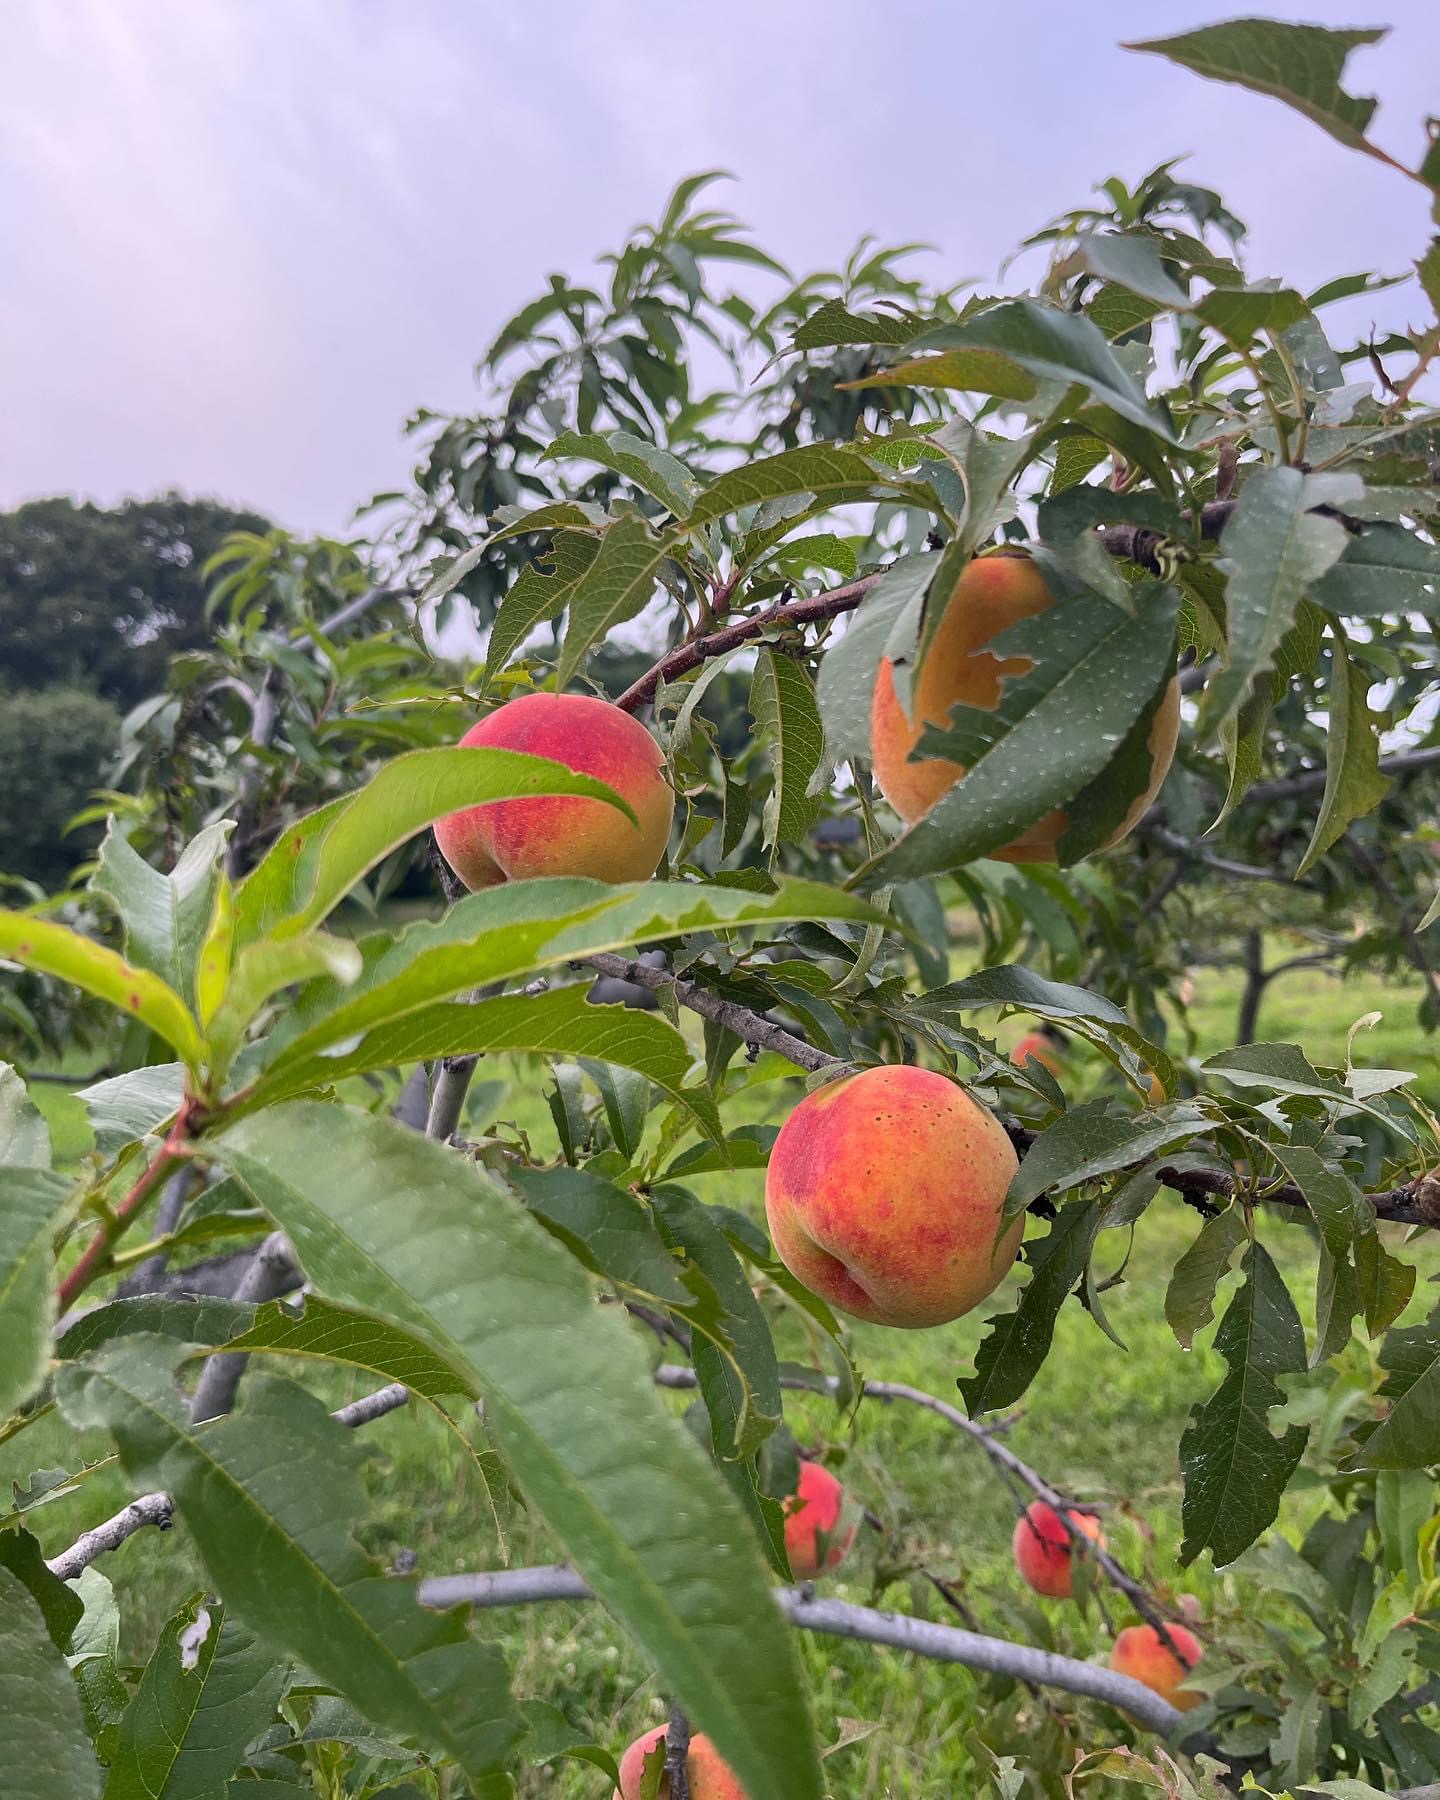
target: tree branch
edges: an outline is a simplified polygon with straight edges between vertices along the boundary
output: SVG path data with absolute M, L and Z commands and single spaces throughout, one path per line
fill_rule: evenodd
M 1120 1708 L 1141 1724 L 1168 1737 L 1184 1724 L 1184 1714 L 1142 1684 L 1115 1672 L 1060 1655 L 957 1628 L 816 1596 L 811 1586 L 775 1589 L 776 1603 L 794 1626 L 817 1633 L 877 1644 L 1089 1697 Z M 592 1599 L 591 1590 L 573 1570 L 558 1566 L 436 1577 L 420 1583 L 420 1603 L 439 1608 L 465 1603 L 482 1608 Z
M 235 1288 L 234 1299 L 258 1305 L 291 1291 L 302 1276 L 285 1235 L 277 1231 L 265 1239 L 255 1251 L 249 1267 Z M 192 1400 L 191 1420 L 197 1424 L 230 1412 L 249 1358 L 247 1354 L 218 1351 L 206 1360 Z
M 672 988 L 678 1002 L 699 1015 L 732 1031 L 747 1044 L 773 1051 L 809 1072 L 841 1063 L 843 1059 L 812 1046 L 752 1010 L 674 974 L 610 952 L 598 952 L 586 959 L 588 965 L 605 974 L 657 992 L 666 988 Z
M 1287 777 L 1252 784 L 1241 801 L 1242 805 L 1291 797 L 1324 788 L 1328 773 L 1323 769 L 1312 769 Z M 1396 753 L 1378 758 L 1378 767 L 1382 773 L 1401 776 L 1440 766 L 1440 748 L 1430 748 Z

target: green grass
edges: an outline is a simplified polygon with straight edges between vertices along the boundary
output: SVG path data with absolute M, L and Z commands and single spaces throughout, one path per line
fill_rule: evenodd
M 1107 1312 L 1128 1349 L 1116 1348 L 1078 1304 L 1063 1309 L 1050 1359 L 1009 1425 L 1005 1441 L 1060 1485 L 1106 1504 L 1105 1527 L 1115 1553 L 1163 1593 L 1194 1593 L 1216 1639 L 1255 1608 L 1258 1596 L 1240 1577 L 1177 1565 L 1180 1483 L 1175 1449 L 1190 1407 L 1213 1389 L 1222 1367 L 1210 1348 L 1181 1353 L 1163 1319 L 1167 1272 L 1199 1223 L 1173 1196 L 1162 1196 L 1141 1223 L 1123 1284 L 1107 1296 Z M 805 1449 L 831 1457 L 856 1496 L 885 1521 L 885 1535 L 870 1531 L 827 1591 L 846 1599 L 948 1617 L 915 1570 L 924 1567 L 955 1582 L 980 1629 L 1101 1659 L 1108 1637 L 1096 1611 L 1032 1599 L 1015 1581 L 1009 1549 L 1015 1502 L 981 1451 L 926 1411 L 868 1401 L 851 1423 L 816 1395 L 789 1395 L 787 1419 Z M 849 1719 L 875 1728 L 825 1763 L 832 1793 L 850 1800 L 979 1794 L 990 1791 L 965 1739 L 976 1728 L 1026 1765 L 1068 1769 L 1079 1749 L 1124 1741 L 1130 1734 L 1117 1715 L 995 1689 L 962 1668 L 916 1661 L 865 1646 L 805 1637 L 800 1643 L 823 1743 L 833 1743 Z M 362 1535 L 382 1560 L 413 1549 L 424 1573 L 494 1566 L 500 1559 L 493 1526 L 463 1447 L 432 1415 L 411 1407 L 362 1433 L 371 1508 Z M 663 1714 L 665 1699 L 646 1664 L 597 1607 L 561 1606 L 480 1617 L 476 1627 L 504 1644 L 519 1695 L 548 1697 L 614 1752 Z M 1356 1046 L 1361 1061 L 1414 1068 L 1433 1089 L 1437 1060 L 1415 1027 L 1415 984 L 1362 979 L 1342 983 L 1307 972 L 1274 983 L 1262 1017 L 1262 1036 L 1298 1039 L 1318 1061 L 1343 1057 L 1347 1027 L 1364 1012 L 1382 1010 L 1386 1021 Z M 140 1533 L 102 1565 L 121 1590 L 126 1654 L 143 1659 L 166 1615 L 202 1581 L 182 1526 L 167 1535 Z M 951 1397 L 985 1328 L 981 1316 L 913 1334 L 857 1325 L 852 1346 L 863 1371 Z M 502 1066 L 507 1089 L 486 1085 L 476 1126 L 507 1119 L 529 1135 L 539 1156 L 556 1151 L 536 1069 L 519 1061 Z M 109 1466 L 33 1518 L 49 1552 L 124 1503 L 124 1480 Z M 75 1464 L 74 1436 L 48 1417 L 0 1449 L 0 1478 L 23 1480 L 36 1468 Z M 1237 992 L 1233 976 L 1203 971 L 1191 1015 L 1202 1055 L 1232 1041 Z M 576 1763 L 524 1774 L 522 1795 L 609 1799 L 602 1777 Z M 542 1527 L 523 1513 L 511 1521 L 511 1562 L 550 1561 L 559 1552 Z M 699 1178 L 702 1197 L 759 1208 L 760 1175 Z M 1309 1268 L 1304 1234 L 1267 1216 L 1265 1238 L 1285 1266 Z M 71 1152 L 84 1146 L 64 1090 L 41 1088 L 37 1096 Z M 790 1081 L 759 1089 L 751 1116 L 782 1116 L 802 1090 Z M 776 1318 L 782 1354 L 804 1355 L 792 1312 Z M 333 1374 L 325 1388 L 335 1405 L 364 1388 Z M 1283 1521 L 1302 1526 L 1308 1502 L 1292 1497 Z M 1117 1233 L 1103 1260 L 1118 1266 L 1127 1247 Z M 1000 1029 L 1005 1043 L 1022 1033 L 1017 1020 Z M 1002 1310 L 1017 1282 L 1013 1276 L 992 1310 Z

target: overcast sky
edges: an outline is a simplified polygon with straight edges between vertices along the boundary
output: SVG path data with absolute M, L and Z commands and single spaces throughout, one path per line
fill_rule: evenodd
M 400 425 L 414 405 L 461 410 L 472 402 L 472 365 L 500 322 L 556 269 L 576 273 L 657 207 L 680 174 L 719 164 L 737 175 L 726 200 L 791 268 L 835 263 L 862 233 L 935 243 L 934 277 L 989 280 L 1019 237 L 1114 172 L 1132 179 L 1166 155 L 1194 152 L 1186 173 L 1221 189 L 1252 227 L 1251 271 L 1309 283 L 1352 268 L 1403 269 L 1429 235 L 1421 189 L 1336 143 L 1276 102 L 1211 83 L 1117 45 L 1232 15 L 1210 0 L 661 0 L 0 0 L 0 505 L 63 490 L 110 501 L 171 486 L 249 503 L 296 528 L 344 532 L 358 502 L 402 480 L 410 462 Z M 1354 54 L 1348 85 L 1383 101 L 1373 135 L 1414 166 L 1425 112 L 1440 111 L 1440 6 L 1433 0 L 1267 0 L 1269 16 L 1395 27 L 1386 43 Z M 1421 322 L 1418 300 L 1386 294 L 1364 302 L 1358 325 Z

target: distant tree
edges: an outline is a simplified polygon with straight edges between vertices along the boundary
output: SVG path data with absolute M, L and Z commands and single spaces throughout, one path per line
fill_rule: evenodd
M 30 502 L 0 517 L 0 687 L 35 690 L 58 682 L 79 683 L 126 708 L 163 685 L 170 656 L 207 642 L 204 565 L 229 532 L 266 530 L 266 521 L 253 513 L 172 493 L 107 509 L 62 496 Z
M 63 885 L 72 868 L 93 850 L 100 834 L 66 835 L 66 825 L 88 800 L 116 747 L 120 730 L 120 716 L 114 704 L 79 687 L 59 685 L 37 691 L 13 694 L 0 703 L 0 766 L 6 773 L 0 789 L 0 872 L 29 879 L 52 889 Z

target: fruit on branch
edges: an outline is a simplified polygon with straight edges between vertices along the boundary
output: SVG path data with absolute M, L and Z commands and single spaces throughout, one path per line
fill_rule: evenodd
M 1011 1061 L 1018 1067 L 1023 1068 L 1027 1059 L 1033 1059 L 1054 1076 L 1060 1075 L 1063 1059 L 1063 1047 L 1057 1040 L 1044 1031 L 1037 1030 L 1028 1034 L 1020 1040 L 1011 1053 Z
M 1028 1507 L 1017 1522 L 1012 1539 L 1012 1549 L 1017 1569 L 1023 1580 L 1037 1593 L 1054 1598 L 1070 1598 L 1072 1593 L 1073 1559 L 1077 1550 L 1058 1512 L 1046 1502 L 1036 1501 Z M 1070 1510 L 1067 1515 L 1072 1524 L 1092 1542 L 1104 1549 L 1105 1541 L 1098 1519 L 1092 1515 Z
M 644 726 L 608 702 L 587 696 L 536 693 L 512 699 L 483 718 L 464 735 L 460 744 L 520 751 L 561 762 L 571 769 L 604 780 L 631 805 L 640 823 L 636 826 L 610 804 L 584 797 L 560 796 L 509 799 L 463 809 L 440 820 L 435 827 L 436 842 L 450 867 L 472 892 L 506 881 L 546 876 L 582 876 L 613 883 L 650 879 L 664 854 L 673 817 L 674 795 L 665 778 L 660 750 Z
M 1164 1086 L 1158 1075 L 1152 1071 L 1148 1075 L 1147 1090 L 1147 1096 L 1151 1106 L 1159 1106 L 1165 1104 L 1168 1097 Z
M 1031 664 L 1023 654 L 1003 658 L 985 648 L 994 637 L 1018 622 L 1048 609 L 1053 598 L 1032 561 L 1023 555 L 1001 553 L 974 558 L 966 567 L 947 606 L 911 696 L 912 719 L 900 701 L 890 657 L 881 659 L 872 702 L 871 736 L 874 776 L 886 798 L 908 826 L 925 813 L 965 775 L 962 766 L 943 758 L 910 759 L 927 723 L 944 728 L 956 704 L 993 711 L 1000 702 L 1003 679 L 1023 675 Z M 1178 680 L 1171 682 L 1155 714 L 1149 736 L 1151 778 L 1105 847 L 1115 844 L 1128 835 L 1155 797 L 1173 759 L 1179 727 L 1180 695 Z M 1066 811 L 1060 807 L 1033 823 L 1009 844 L 988 852 L 993 858 L 1019 863 L 1056 861 L 1056 846 L 1067 825 Z
M 849 1517 L 844 1488 L 834 1475 L 821 1464 L 801 1459 L 797 1492 L 786 1502 L 785 1543 L 792 1572 L 797 1581 L 812 1579 L 823 1570 L 838 1567 L 854 1542 L 857 1526 L 853 1517 Z
M 766 1212 L 775 1251 L 802 1283 L 841 1311 L 871 1322 L 911 1329 L 942 1324 L 967 1313 L 993 1291 L 1015 1260 L 1023 1233 L 1023 1216 L 997 1240 L 1004 1198 L 1019 1161 L 1000 1123 L 952 1080 L 930 1071 L 906 1065 L 872 1068 L 821 1087 L 801 1101 L 783 1125 L 771 1152 L 766 1183 Z
M 1128 1627 L 1117 1634 L 1109 1659 L 1110 1669 L 1135 1679 L 1166 1699 L 1179 1710 L 1187 1711 L 1201 1704 L 1201 1695 L 1180 1690 L 1180 1685 L 1202 1657 L 1202 1645 L 1185 1626 L 1167 1622 L 1166 1628 L 1176 1650 L 1168 1649 L 1155 1627 L 1145 1624 Z
M 746 1800 L 745 1792 L 734 1774 L 718 1755 L 709 1739 L 701 1733 L 691 1737 L 686 1767 L 691 1800 Z M 663 1753 L 667 1726 L 660 1725 L 645 1733 L 627 1748 L 619 1763 L 620 1785 L 615 1800 L 640 1800 L 646 1755 L 657 1748 Z M 656 1800 L 669 1800 L 670 1788 L 668 1777 L 662 1776 Z

